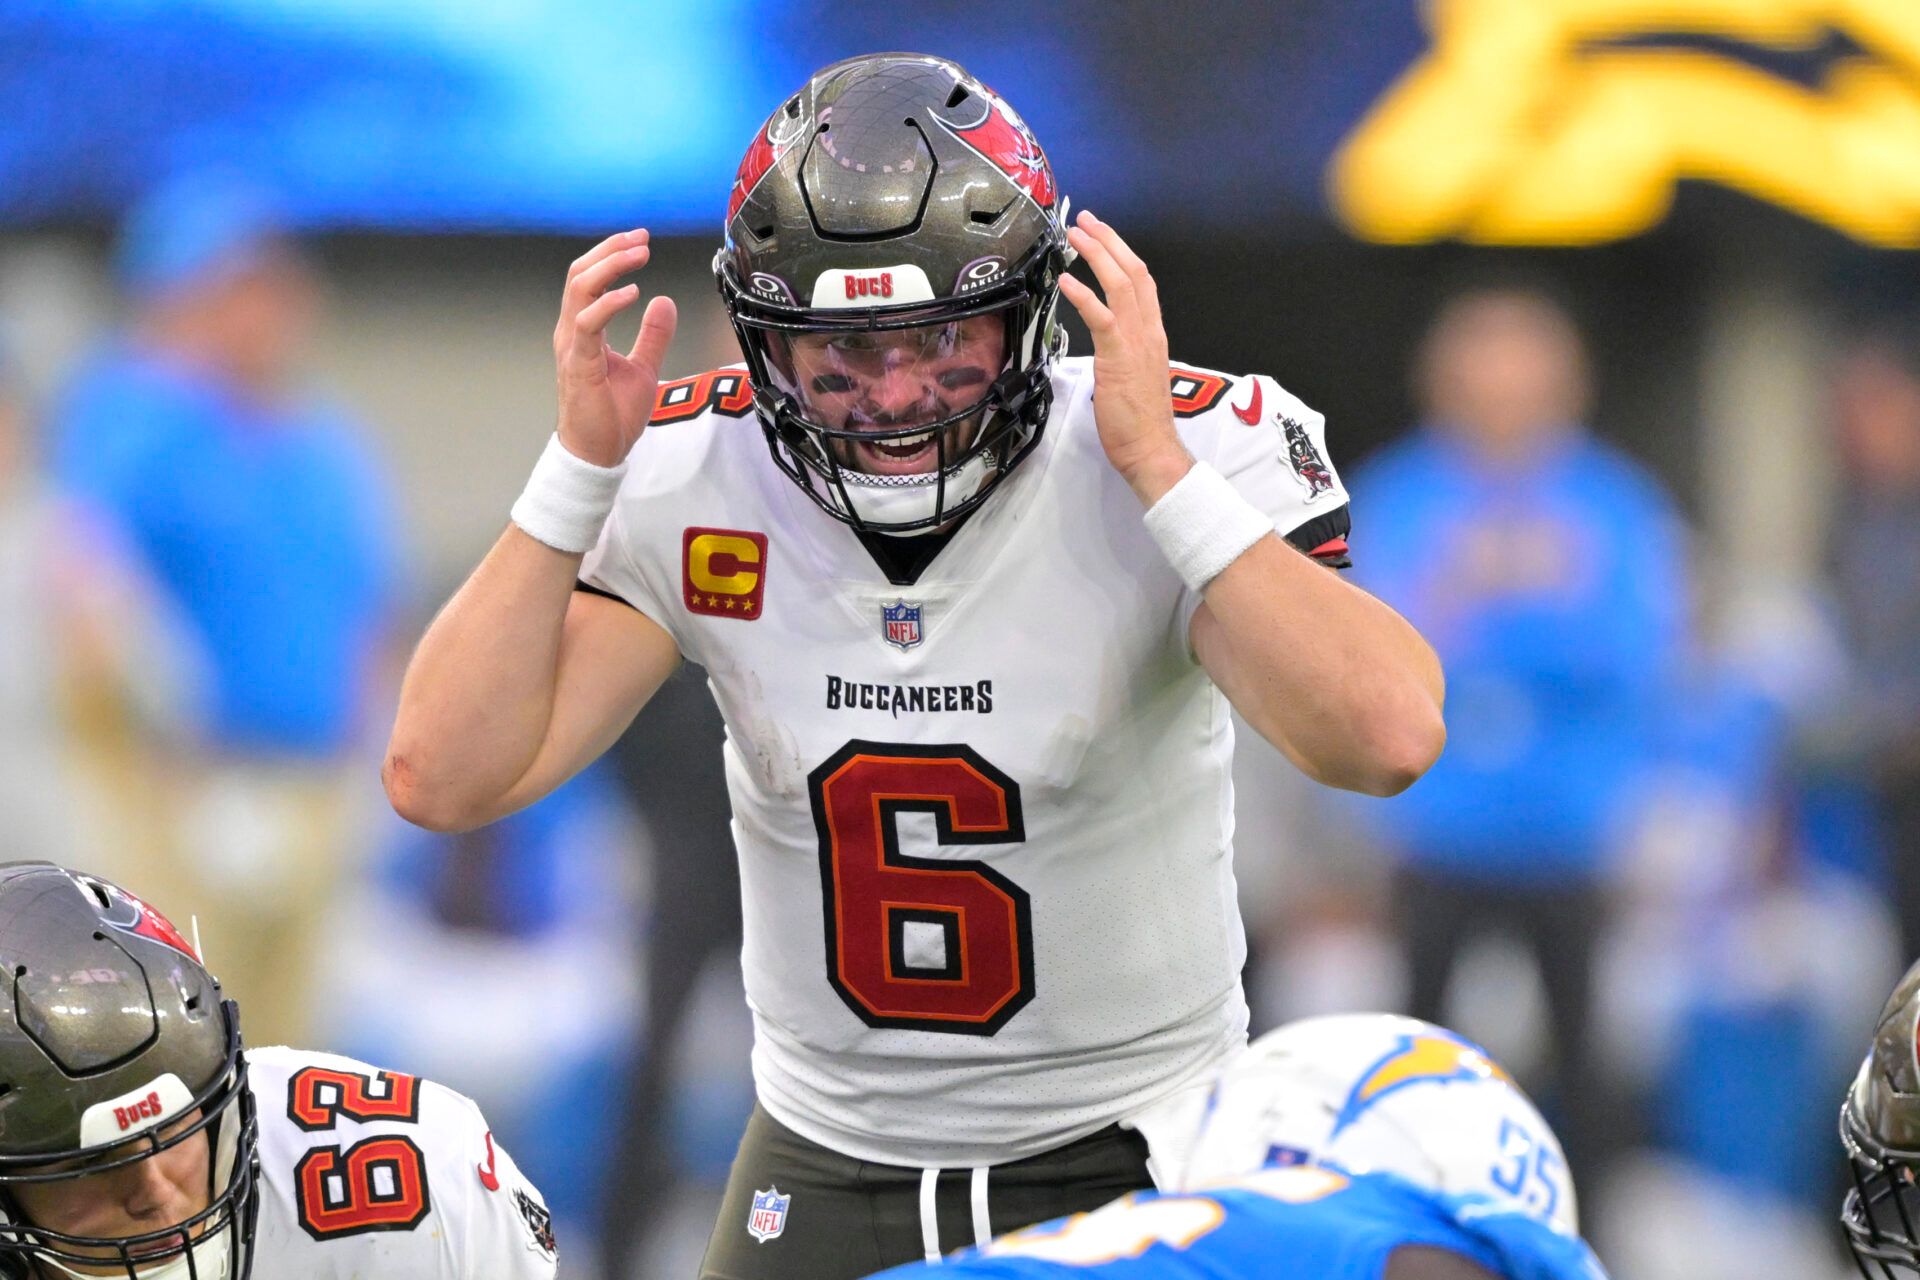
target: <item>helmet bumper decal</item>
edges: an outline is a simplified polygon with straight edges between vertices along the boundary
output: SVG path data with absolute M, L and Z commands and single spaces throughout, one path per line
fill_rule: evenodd
M 932 284 L 922 267 L 909 263 L 869 269 L 829 268 L 816 278 L 812 292 L 812 307 L 821 310 L 867 309 L 888 303 L 924 303 L 936 300 Z
M 85 1148 L 109 1146 L 146 1130 L 163 1128 L 173 1119 L 191 1109 L 193 1101 L 192 1091 L 170 1070 L 151 1081 L 115 1098 L 103 1100 L 88 1107 L 82 1115 L 80 1125 L 81 1144 Z

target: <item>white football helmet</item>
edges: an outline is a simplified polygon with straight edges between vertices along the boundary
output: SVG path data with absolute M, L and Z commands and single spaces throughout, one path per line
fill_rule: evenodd
M 1319 1164 L 1350 1173 L 1385 1172 L 1446 1195 L 1478 1195 L 1519 1209 L 1571 1235 L 1578 1232 L 1577 1206 L 1563 1151 L 1551 1129 L 1507 1073 L 1479 1047 L 1447 1030 L 1416 1019 L 1389 1014 L 1352 1014 L 1311 1018 L 1287 1025 L 1258 1039 L 1217 1079 L 1196 1141 L 1176 1189 L 1192 1190 L 1229 1181 L 1265 1166 Z

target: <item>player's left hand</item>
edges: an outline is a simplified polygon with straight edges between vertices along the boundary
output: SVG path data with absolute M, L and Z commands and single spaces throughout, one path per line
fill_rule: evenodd
M 1168 349 L 1154 281 L 1142 260 L 1111 227 L 1083 209 L 1068 231 L 1069 243 L 1089 265 L 1100 286 L 1100 294 L 1074 276 L 1062 275 L 1061 292 L 1086 322 L 1095 344 L 1095 418 L 1106 457 L 1149 506 L 1184 475 L 1193 462 L 1175 431 L 1170 385 Z

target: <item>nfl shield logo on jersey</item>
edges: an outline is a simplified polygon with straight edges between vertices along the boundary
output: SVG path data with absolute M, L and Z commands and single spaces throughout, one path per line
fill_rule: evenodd
M 886 641 L 904 651 L 920 644 L 923 638 L 921 623 L 922 606 L 898 600 L 894 604 L 882 606 L 883 634 Z
M 762 1244 L 783 1234 L 792 1195 L 780 1195 L 776 1186 L 764 1191 L 755 1191 L 751 1207 L 748 1225 L 749 1234 Z

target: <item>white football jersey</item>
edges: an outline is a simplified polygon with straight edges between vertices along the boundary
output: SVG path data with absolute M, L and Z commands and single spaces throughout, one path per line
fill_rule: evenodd
M 1038 445 L 910 586 L 893 585 L 850 529 L 822 512 L 772 463 L 741 368 L 667 384 L 582 580 L 639 608 L 706 670 L 727 726 L 725 764 L 743 884 L 745 982 L 756 1030 L 753 1064 L 759 1100 L 774 1117 L 809 1139 L 856 1158 L 915 1166 L 990 1165 L 1046 1151 L 1136 1113 L 1192 1081 L 1245 1040 L 1247 1011 L 1238 976 L 1246 953 L 1231 864 L 1230 708 L 1189 652 L 1187 626 L 1197 603 L 1147 535 L 1139 502 L 1105 458 L 1094 429 L 1091 358 L 1056 360 L 1052 412 Z M 1176 367 L 1171 378 L 1181 433 L 1195 457 L 1211 461 L 1286 532 L 1322 530 L 1343 549 L 1345 493 L 1326 460 L 1323 419 L 1271 381 Z
M 331 1054 L 276 1047 L 247 1051 L 248 1074 L 259 1123 L 260 1209 L 252 1252 L 252 1275 L 258 1280 L 347 1280 L 366 1277 L 405 1277 L 409 1280 L 552 1280 L 556 1273 L 554 1232 L 544 1201 L 495 1141 L 476 1103 L 438 1084 Z

